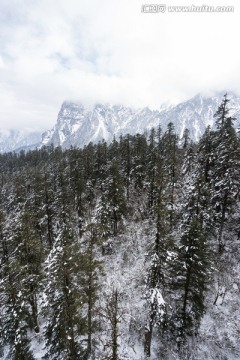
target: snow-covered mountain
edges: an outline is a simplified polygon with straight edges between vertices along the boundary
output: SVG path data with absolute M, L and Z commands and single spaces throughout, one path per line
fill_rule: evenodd
M 37 147 L 41 141 L 41 137 L 42 133 L 39 131 L 34 131 L 26 129 L 22 130 L 16 130 L 0 129 L 0 153 L 8 152 L 13 151 L 20 151 L 21 149 L 28 150 L 32 149 Z
M 197 141 L 200 137 L 208 125 L 212 126 L 214 122 L 214 115 L 223 97 L 223 93 L 220 93 L 212 97 L 205 97 L 201 95 L 197 95 L 191 99 L 177 105 L 158 110 L 152 110 L 147 107 L 140 109 L 135 109 L 119 105 L 97 104 L 91 109 L 86 109 L 83 105 L 70 102 L 64 102 L 58 115 L 57 122 L 53 129 L 44 133 L 42 139 L 42 145 L 48 145 L 52 144 L 66 148 L 73 146 L 81 147 L 91 142 L 95 143 L 103 139 L 107 141 L 111 140 L 115 134 L 116 137 L 129 133 L 132 134 L 141 133 L 154 127 L 161 125 L 163 131 L 165 131 L 168 123 L 171 122 L 175 125 L 176 131 L 181 137 L 185 128 L 190 129 L 190 136 Z M 240 113 L 240 97 L 232 93 L 229 94 L 231 111 L 231 115 L 236 116 L 238 121 L 236 123 L 239 127 Z
M 175 106 L 162 106 L 157 110 L 152 110 L 147 107 L 138 109 L 127 107 L 122 105 L 96 104 L 91 108 L 87 108 L 80 104 L 69 102 L 64 102 L 59 112 L 56 125 L 50 130 L 43 133 L 26 130 L 0 130 L 0 152 L 17 151 L 22 149 L 27 150 L 51 144 L 65 148 L 72 146 L 81 147 L 91 142 L 96 143 L 102 140 L 111 141 L 115 135 L 117 139 L 120 135 L 141 133 L 152 128 L 161 125 L 162 130 L 165 131 L 169 122 L 174 123 L 177 134 L 181 137 L 185 128 L 189 128 L 191 138 L 196 141 L 198 140 L 208 125 L 212 126 L 214 122 L 214 114 L 222 100 L 224 93 L 222 92 L 211 97 L 207 97 L 199 94 L 192 98 Z M 236 127 L 240 127 L 240 97 L 233 93 L 229 93 L 231 114 L 237 118 Z
M 191 138 L 198 141 L 207 126 L 214 127 L 214 115 L 223 98 L 224 92 L 221 92 L 212 97 L 206 97 L 199 94 L 191 99 L 179 104 L 171 109 L 167 109 L 160 114 L 161 120 L 161 124 L 167 125 L 170 121 L 174 123 L 176 130 L 177 134 L 181 137 L 185 128 L 189 128 Z M 229 115 L 236 117 L 235 127 L 239 127 L 240 121 L 240 97 L 233 93 L 228 93 L 228 98 L 230 99 L 229 106 L 230 111 Z
M 91 142 L 95 143 L 103 139 L 107 141 L 111 140 L 115 134 L 116 138 L 121 134 L 142 132 L 145 129 L 149 129 L 153 126 L 155 126 L 160 123 L 159 111 L 152 111 L 147 108 L 136 110 L 127 107 L 107 104 L 97 104 L 90 110 L 85 108 L 81 105 L 69 102 L 64 102 L 58 116 L 57 123 L 52 130 L 46 132 L 43 136 L 42 141 L 42 145 L 49 145 L 52 143 L 56 146 L 61 146 L 65 148 L 72 146 L 70 145 L 81 147 Z

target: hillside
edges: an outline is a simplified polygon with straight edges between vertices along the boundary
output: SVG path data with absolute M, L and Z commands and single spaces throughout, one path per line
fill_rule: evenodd
M 228 109 L 231 105 L 225 95 L 213 119 L 215 126 L 214 130 L 207 128 L 197 144 L 192 142 L 186 130 L 180 142 L 173 123 L 169 123 L 166 130 L 153 129 L 147 134 L 126 135 L 108 143 L 103 141 L 80 148 L 64 149 L 52 146 L 26 152 L 0 154 L 1 187 L 0 216 L 0 358 L 22 360 L 46 359 L 51 360 L 120 360 L 227 359 L 236 360 L 240 358 L 239 334 L 240 330 L 239 267 L 240 211 L 239 190 L 240 170 L 239 166 L 240 142 Z

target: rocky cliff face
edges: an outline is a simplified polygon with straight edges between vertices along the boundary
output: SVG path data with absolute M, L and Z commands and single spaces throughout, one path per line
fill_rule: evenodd
M 120 135 L 141 133 L 152 128 L 160 126 L 164 132 L 171 121 L 175 126 L 176 132 L 181 137 L 185 128 L 189 128 L 191 138 L 197 142 L 208 125 L 212 126 L 214 122 L 214 115 L 223 97 L 223 92 L 211 97 L 205 97 L 201 95 L 197 95 L 191 99 L 174 106 L 162 107 L 158 110 L 152 110 L 147 107 L 138 109 L 129 108 L 121 105 L 97 104 L 91 108 L 87 108 L 80 104 L 69 102 L 64 102 L 59 112 L 56 125 L 50 130 L 43 133 L 26 130 L 0 130 L 0 152 L 17 151 L 21 149 L 27 150 L 46 145 L 62 146 L 64 148 L 68 148 L 71 146 L 82 147 L 90 142 L 96 143 L 102 140 L 111 141 L 115 135 L 117 139 Z M 235 123 L 236 127 L 240 127 L 240 97 L 233 93 L 229 93 L 231 111 L 231 115 L 237 118 Z
M 58 116 L 57 123 L 53 129 L 43 134 L 42 145 L 48 145 L 52 144 L 66 148 L 73 146 L 81 147 L 91 142 L 95 143 L 103 139 L 107 141 L 111 140 L 114 136 L 118 137 L 122 134 L 129 134 L 141 133 L 152 128 L 160 125 L 163 131 L 165 131 L 168 123 L 171 122 L 175 125 L 176 131 L 181 137 L 185 128 L 189 128 L 191 138 L 196 141 L 199 139 L 208 125 L 212 126 L 214 121 L 214 114 L 222 99 L 222 93 L 212 97 L 205 97 L 198 95 L 189 100 L 172 107 L 168 107 L 163 110 L 152 110 L 148 108 L 136 109 L 129 108 L 122 106 L 112 106 L 108 104 L 97 104 L 91 109 L 86 109 L 83 105 L 69 102 L 64 102 Z M 236 126 L 239 126 L 240 114 L 240 98 L 231 92 L 230 96 L 232 108 L 230 113 L 237 118 Z

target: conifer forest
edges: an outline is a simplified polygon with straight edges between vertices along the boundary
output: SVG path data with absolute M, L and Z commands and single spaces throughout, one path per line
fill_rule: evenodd
M 145 134 L 125 135 L 106 144 L 104 140 L 96 144 L 90 143 L 83 148 L 60 149 L 52 146 L 26 152 L 0 154 L 0 359 L 21 360 L 112 360 L 239 359 L 240 309 L 240 136 L 229 113 L 231 103 L 225 94 L 215 116 L 215 127 L 207 128 L 198 143 L 193 143 L 186 128 L 181 138 L 170 122 L 165 132 L 160 126 Z

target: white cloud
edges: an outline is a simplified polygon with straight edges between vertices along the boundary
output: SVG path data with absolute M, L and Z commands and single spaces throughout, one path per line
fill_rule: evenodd
M 157 107 L 166 100 L 177 102 L 194 95 L 198 92 L 226 89 L 240 91 L 240 55 L 238 49 L 238 43 L 240 7 L 236 0 L 227 5 L 234 5 L 236 10 L 232 13 L 179 13 L 147 14 L 141 13 L 142 2 L 138 0 L 80 0 L 21 0 L 21 7 L 18 0 L 0 0 L 0 85 L 1 104 L 0 111 L 1 127 L 19 127 L 27 126 L 49 128 L 54 124 L 61 104 L 66 99 L 74 99 L 84 103 L 103 102 L 124 103 L 128 105 Z M 192 5 L 190 0 L 180 4 L 175 0 L 166 0 L 167 5 Z M 211 0 L 211 5 L 224 5 Z M 203 5 L 197 0 L 194 5 Z

